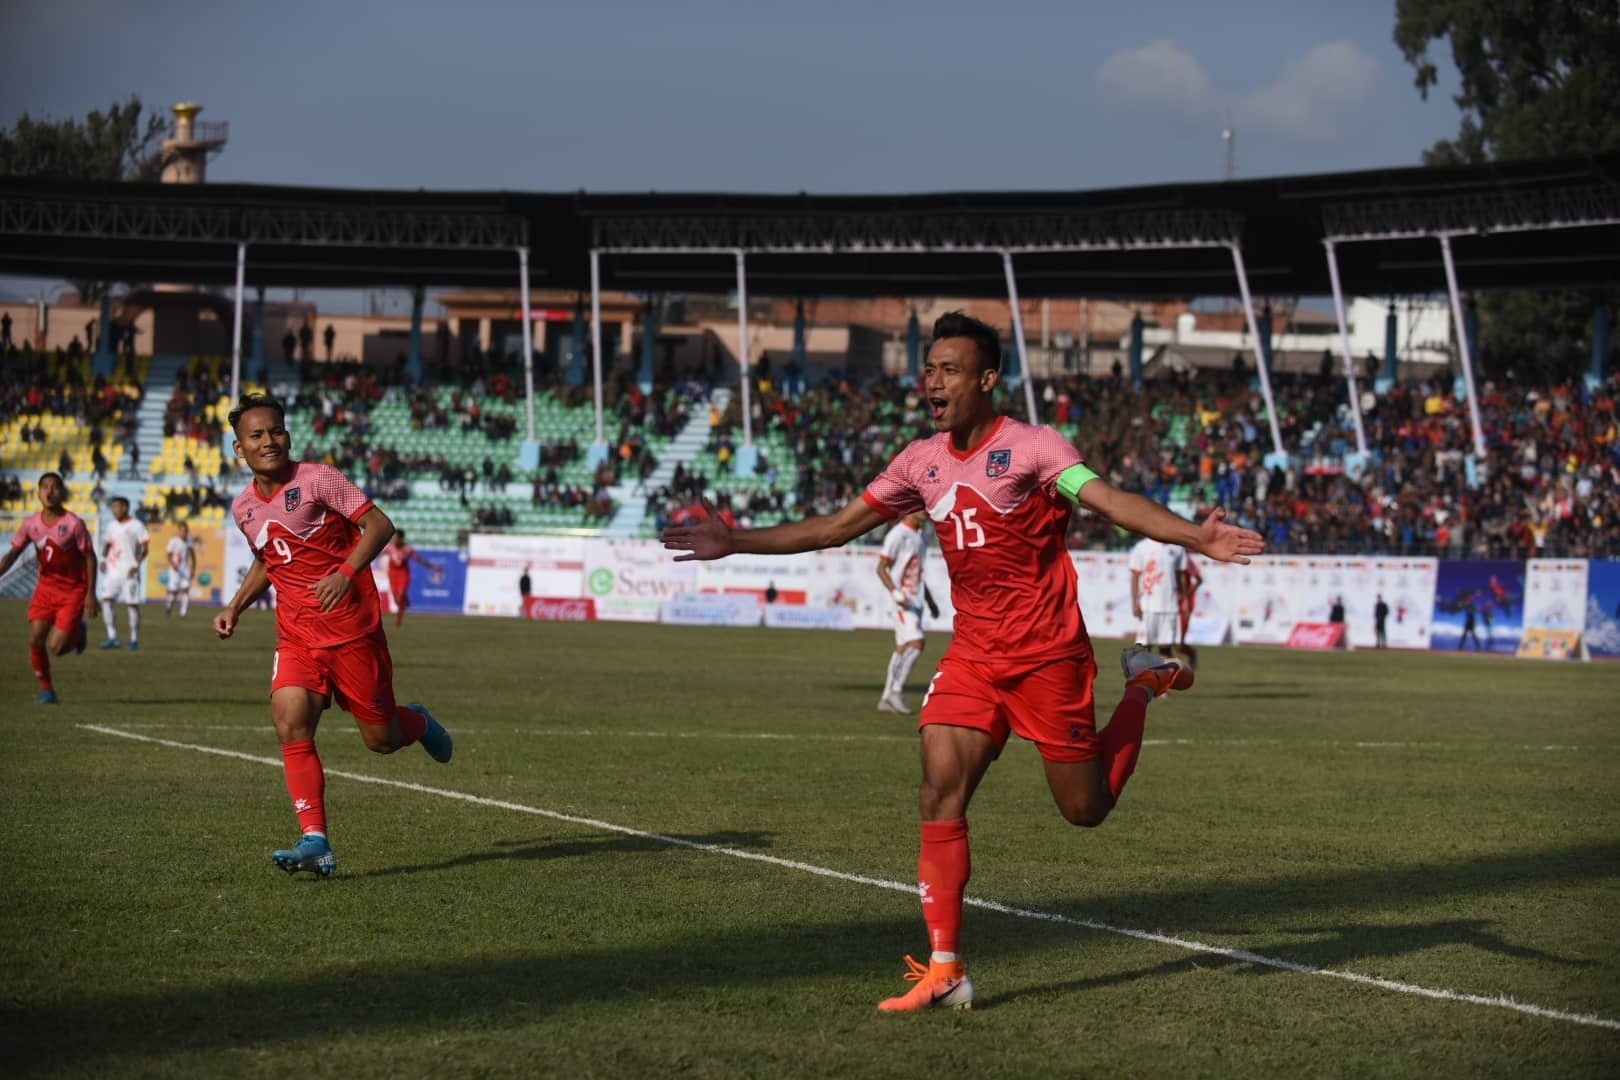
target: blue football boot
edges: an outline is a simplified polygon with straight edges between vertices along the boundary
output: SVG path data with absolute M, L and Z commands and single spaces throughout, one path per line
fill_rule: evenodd
M 305 834 L 294 848 L 272 851 L 272 860 L 279 869 L 291 874 L 306 870 L 321 877 L 329 877 L 335 872 L 337 865 L 336 857 L 326 837 L 316 834 Z
M 453 753 L 453 740 L 451 735 L 433 716 L 426 706 L 420 703 L 412 702 L 407 707 L 420 713 L 426 720 L 426 728 L 419 741 L 432 758 L 439 763 L 449 763 Z
M 45 705 L 52 705 L 57 704 L 59 699 L 54 689 L 40 691 L 36 698 L 36 704 Z

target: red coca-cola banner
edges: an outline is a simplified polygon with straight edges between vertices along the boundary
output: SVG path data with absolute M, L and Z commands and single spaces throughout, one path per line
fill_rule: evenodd
M 1287 642 L 1287 647 L 1292 648 L 1319 650 L 1341 649 L 1346 647 L 1346 625 L 1342 623 L 1299 622 L 1294 625 Z
M 597 616 L 594 598 L 527 597 L 524 601 L 524 615 L 527 619 L 550 621 L 595 621 Z

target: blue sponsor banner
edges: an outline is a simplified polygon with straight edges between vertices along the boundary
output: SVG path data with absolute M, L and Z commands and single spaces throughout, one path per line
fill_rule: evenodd
M 1516 654 L 1523 628 L 1525 565 L 1522 561 L 1440 561 L 1430 649 L 1490 652 Z
M 1585 626 L 1585 639 L 1589 652 L 1594 656 L 1620 659 L 1620 561 L 1606 560 L 1592 560 L 1588 568 L 1588 590 Z
M 439 569 L 437 574 L 412 561 L 409 591 L 411 611 L 462 614 L 466 586 L 467 556 L 463 550 L 416 548 L 417 554 Z

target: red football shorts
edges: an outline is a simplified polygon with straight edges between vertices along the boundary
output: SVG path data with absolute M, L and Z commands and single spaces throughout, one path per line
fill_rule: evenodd
M 986 732 L 1001 748 L 1012 731 L 1035 744 L 1043 760 L 1074 763 L 1098 756 L 1093 691 L 1096 667 L 1092 654 L 1040 662 L 993 663 L 956 659 L 948 651 L 941 661 L 922 704 L 918 728 L 933 724 L 967 727 Z
M 84 604 L 88 588 L 82 586 L 71 590 L 46 587 L 37 587 L 28 608 L 28 618 L 30 622 L 49 620 L 58 629 L 68 633 L 74 632 L 80 619 L 84 618 Z
M 271 693 L 284 687 L 298 687 L 330 697 L 360 723 L 385 724 L 393 718 L 396 710 L 392 684 L 393 674 L 392 663 L 385 635 L 380 628 L 369 635 L 337 646 L 311 649 L 285 642 L 278 643 L 273 662 Z

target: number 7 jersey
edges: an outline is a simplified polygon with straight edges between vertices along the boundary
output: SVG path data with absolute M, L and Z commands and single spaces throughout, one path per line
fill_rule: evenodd
M 1065 541 L 1073 505 L 1056 490 L 1059 474 L 1082 460 L 1078 450 L 1054 429 L 1025 424 L 1003 415 L 982 442 L 961 454 L 952 447 L 949 432 L 910 442 L 866 489 L 862 499 L 888 519 L 923 508 L 929 514 L 950 573 L 952 597 L 956 612 L 951 653 L 967 660 L 1035 662 L 1087 654 L 1091 648 L 1078 605 L 1076 575 Z
M 361 535 L 357 522 L 374 504 L 339 471 L 327 465 L 299 462 L 292 477 L 268 496 L 260 495 L 254 480 L 232 502 L 233 517 L 256 555 L 263 562 L 276 589 L 278 637 L 306 648 L 327 648 L 367 636 L 380 627 L 380 610 L 375 583 L 368 567 L 354 575 L 349 592 L 333 610 L 322 613 L 312 586 L 339 569 L 354 549 Z

